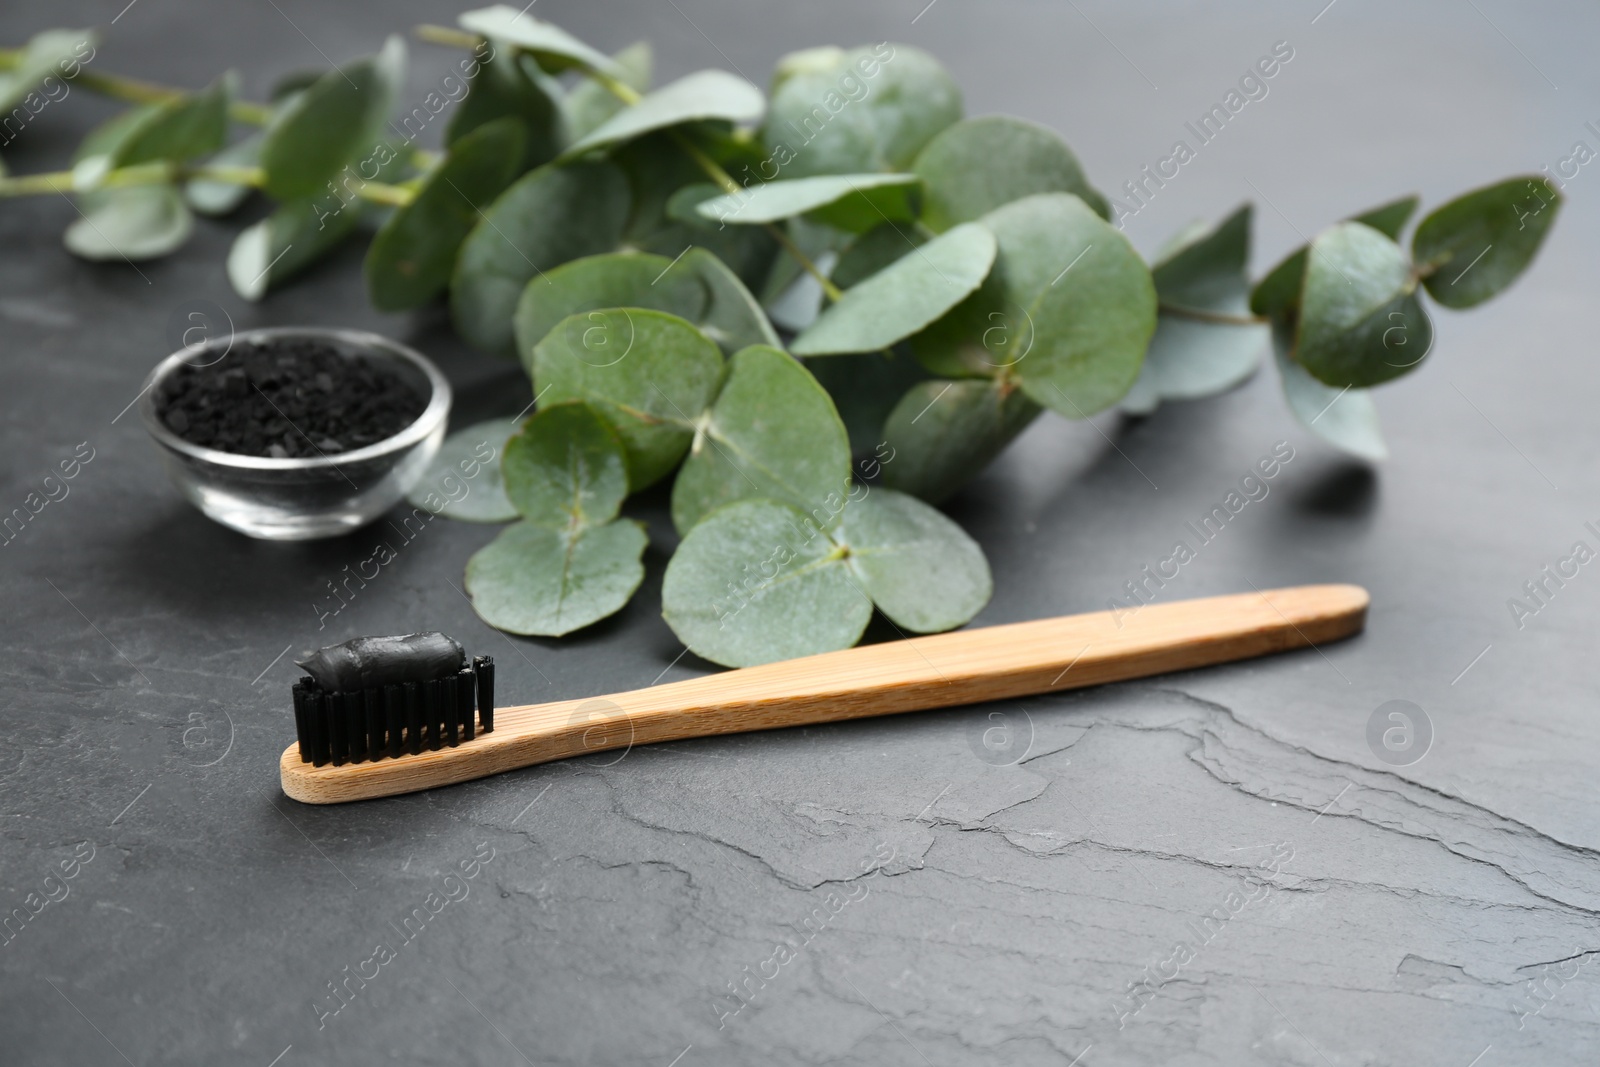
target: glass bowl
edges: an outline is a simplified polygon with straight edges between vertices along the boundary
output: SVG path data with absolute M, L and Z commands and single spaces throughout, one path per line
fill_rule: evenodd
M 172 480 L 185 497 L 211 519 L 253 537 L 271 540 L 307 540 L 346 534 L 386 513 L 416 485 L 441 445 L 452 400 L 450 385 L 434 365 L 417 351 L 373 333 L 334 329 L 286 327 L 250 331 L 214 339 L 179 350 L 158 364 L 146 381 L 140 401 L 140 413 Z M 156 412 L 156 395 L 165 378 L 185 363 L 200 368 L 223 359 L 235 344 L 264 343 L 280 339 L 304 339 L 327 344 L 348 358 L 361 356 L 387 365 L 429 399 L 423 413 L 402 431 L 380 442 L 358 449 L 309 458 L 276 458 L 235 454 L 198 446 L 179 437 L 161 422 Z

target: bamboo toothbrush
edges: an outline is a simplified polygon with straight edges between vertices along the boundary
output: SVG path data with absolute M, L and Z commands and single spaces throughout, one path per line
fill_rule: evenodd
M 453 784 L 527 766 L 623 746 L 844 720 L 1066 690 L 1233 661 L 1342 639 L 1362 630 L 1370 596 L 1354 585 L 1314 585 L 1151 605 L 1132 612 L 1099 612 L 939 634 L 846 649 L 602 697 L 493 709 L 493 660 L 480 656 L 467 668 L 460 646 L 440 633 L 364 639 L 327 649 L 301 662 L 312 674 L 294 687 L 298 741 L 283 752 L 279 766 L 284 793 L 304 803 L 329 804 L 388 796 Z

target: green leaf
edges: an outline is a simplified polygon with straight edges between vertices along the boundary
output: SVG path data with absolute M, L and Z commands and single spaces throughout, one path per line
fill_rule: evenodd
M 45 84 L 45 78 L 54 77 L 60 82 L 69 81 L 77 76 L 83 65 L 94 58 L 99 36 L 98 31 L 51 29 L 32 36 L 10 70 L 0 71 L 0 114 L 9 115 Z M 52 97 L 42 92 L 38 97 L 45 101 Z
M 79 202 L 81 216 L 72 222 L 64 233 L 63 242 L 70 252 L 86 260 L 137 261 L 166 255 L 181 246 L 193 231 L 193 218 L 176 187 L 163 183 L 103 189 L 81 195 Z
M 183 195 L 190 208 L 201 214 L 209 216 L 225 216 L 235 211 L 254 190 L 251 185 L 208 179 L 192 179 L 184 183 Z M 259 164 L 261 150 L 265 137 L 264 132 L 257 131 L 217 152 L 206 161 L 207 166 L 254 167 Z
M 870 351 L 888 346 L 928 326 L 977 290 L 995 261 L 997 244 L 994 234 L 982 224 L 972 223 L 956 227 L 849 289 L 839 301 L 828 308 L 793 343 L 795 354 L 809 356 Z
M 558 324 L 572 316 L 616 308 L 643 308 L 666 312 L 694 323 L 706 308 L 705 286 L 688 272 L 675 270 L 673 262 L 665 257 L 629 252 L 586 256 L 542 273 L 528 282 L 517 305 L 515 317 L 516 344 L 530 375 L 534 374 L 535 349 Z M 594 324 L 606 321 L 603 317 L 593 319 Z
M 1542 176 L 1522 176 L 1469 192 L 1439 207 L 1420 222 L 1412 241 L 1413 256 L 1425 276 L 1423 283 L 1430 295 L 1444 306 L 1457 309 L 1471 307 L 1488 300 L 1510 286 L 1531 263 L 1559 211 L 1562 195 Z
M 1432 326 L 1415 295 L 1415 281 L 1403 251 L 1390 238 L 1361 223 L 1347 222 L 1337 224 L 1313 240 L 1307 267 L 1295 340 L 1294 359 L 1318 380 L 1335 387 L 1375 385 L 1409 372 L 1426 355 L 1432 340 Z
M 927 53 L 907 45 L 886 43 L 847 51 L 814 49 L 782 59 L 770 113 L 762 134 L 770 158 L 788 178 L 828 174 L 903 171 L 909 168 L 920 150 L 941 131 L 961 118 L 961 90 L 940 64 Z
M 630 195 L 623 175 L 609 162 L 544 166 L 521 177 L 487 207 L 460 249 L 451 283 L 451 309 L 456 329 L 469 343 L 486 351 L 509 354 L 514 348 L 513 316 L 530 279 L 546 278 L 560 264 L 617 247 L 628 212 Z M 526 357 L 532 344 L 519 346 Z
M 465 585 L 475 610 L 485 622 L 509 633 L 559 637 L 605 618 L 624 607 L 643 579 L 644 569 L 640 560 L 648 539 L 640 523 L 622 520 L 600 526 L 560 531 L 524 521 L 508 527 L 468 561 Z
M 316 262 L 339 245 L 356 230 L 361 218 L 360 211 L 334 198 L 331 205 L 321 200 L 300 199 L 283 202 L 267 217 L 240 232 L 231 246 L 226 263 L 226 273 L 235 291 L 245 299 L 255 301 Z
M 753 122 L 761 117 L 765 107 L 765 100 L 760 90 L 743 79 L 724 71 L 712 69 L 690 74 L 646 95 L 639 102 L 620 111 L 588 135 L 570 146 L 564 156 L 570 158 L 597 149 L 632 140 L 650 132 L 701 120 L 723 120 L 735 123 Z
M 628 458 L 629 484 L 637 492 L 668 474 L 691 445 L 696 417 L 708 408 L 721 382 L 724 360 L 715 343 L 688 322 L 667 313 L 641 309 L 616 309 L 568 316 L 534 348 L 534 384 L 543 404 L 552 404 L 571 399 L 588 400 L 622 437 Z
M 802 513 L 788 504 L 757 498 L 735 502 L 711 514 L 688 533 L 667 566 L 662 589 L 663 617 L 676 635 L 698 656 L 729 667 L 745 667 L 850 647 L 859 639 L 872 615 L 872 603 L 857 586 L 844 560 L 844 551 Z
M 527 521 L 557 529 L 602 525 L 615 518 L 628 492 L 625 452 L 620 438 L 594 409 L 581 401 L 542 406 L 507 443 L 502 466 L 507 497 Z
M 1373 462 L 1386 459 L 1388 453 L 1382 437 L 1376 408 L 1367 390 L 1350 388 L 1338 389 L 1320 383 L 1290 358 L 1275 338 L 1275 358 L 1287 402 L 1298 421 L 1326 441 L 1346 452 Z
M 1110 215 L 1108 203 L 1089 184 L 1074 153 L 1052 130 L 1024 120 L 1003 115 L 963 120 L 945 129 L 922 149 L 911 169 L 925 181 L 927 193 L 923 221 L 936 232 L 976 219 L 1005 204 L 1036 193 L 1063 192 L 1078 195 L 1105 219 Z
M 770 223 L 802 214 L 813 214 L 818 221 L 852 232 L 866 231 L 886 221 L 907 220 L 916 217 L 916 195 L 921 183 L 915 175 L 870 173 L 850 175 L 828 175 L 768 182 L 702 201 L 697 210 L 701 217 L 723 224 L 749 225 Z
M 671 271 L 675 274 L 692 274 L 698 277 L 705 287 L 707 298 L 703 311 L 691 320 L 729 354 L 751 345 L 767 345 L 781 349 L 782 344 L 758 301 L 731 268 L 712 252 L 703 248 L 691 248 L 678 259 Z
M 448 157 L 426 177 L 411 202 L 396 210 L 380 229 L 369 248 L 364 267 L 370 299 L 378 310 L 395 311 L 418 307 L 448 287 L 459 249 L 484 212 L 515 176 L 525 137 L 520 121 L 506 117 L 480 127 L 452 146 Z
M 639 307 L 668 312 L 695 324 L 728 354 L 752 344 L 781 344 L 753 296 L 719 259 L 704 249 L 692 248 L 675 261 L 662 256 L 628 252 L 591 256 L 568 263 L 529 281 L 519 302 L 515 319 L 518 350 L 531 370 L 533 348 L 558 322 L 572 314 L 621 307 Z
M 1138 380 L 1121 405 L 1124 411 L 1142 414 L 1153 410 L 1164 399 L 1188 400 L 1214 395 L 1236 386 L 1254 373 L 1270 338 L 1268 325 L 1222 321 L 1228 317 L 1248 318 L 1246 269 L 1250 242 L 1251 207 L 1247 203 L 1217 225 L 1185 233 L 1151 269 L 1160 302 L 1158 324 Z
M 525 135 L 523 154 L 515 169 L 518 174 L 554 159 L 566 142 L 565 117 L 560 103 L 561 87 L 541 71 L 533 57 L 504 48 L 479 64 L 466 96 L 458 106 L 446 130 L 445 145 L 451 147 L 480 126 L 504 117 L 514 117 L 522 123 Z
M 123 134 L 105 162 L 107 170 L 160 160 L 182 162 L 215 152 L 224 144 L 228 126 L 228 107 L 237 90 L 237 75 L 230 71 L 205 90 L 182 96 L 141 111 L 140 116 Z
M 1419 204 L 1419 198 L 1413 195 L 1396 199 L 1362 213 L 1350 220 L 1364 223 L 1398 242 L 1402 231 Z
M 493 6 L 462 13 L 457 20 L 461 28 L 498 42 L 502 42 L 530 52 L 548 69 L 556 71 L 573 67 L 600 71 L 618 77 L 624 72 L 610 58 L 555 25 L 537 19 L 514 7 L 506 5 Z
M 1148 269 L 1124 236 L 1074 195 L 1055 193 L 1025 197 L 989 213 L 980 222 L 995 234 L 999 250 L 993 270 L 978 291 L 912 341 L 918 355 L 933 372 L 950 377 L 1004 373 L 1015 376 L 1033 400 L 1069 418 L 1084 418 L 1117 402 L 1134 384 L 1156 323 L 1156 292 Z
M 418 484 L 406 497 L 410 503 L 451 519 L 480 523 L 502 523 L 518 518 L 518 512 L 507 497 L 502 472 L 502 462 L 507 441 L 521 426 L 520 420 L 512 417 L 484 421 L 454 432 L 447 436 Z
M 1255 314 L 1275 318 L 1282 318 L 1297 313 L 1304 279 L 1307 251 L 1307 246 L 1302 246 L 1281 260 L 1257 285 L 1251 295 L 1250 308 Z M 1380 205 L 1352 217 L 1346 221 L 1363 223 L 1396 241 L 1419 202 L 1414 195 Z
M 613 116 L 625 106 L 620 99 L 598 80 L 586 79 L 573 88 L 563 101 L 569 137 L 574 140 L 583 138 Z M 610 57 L 618 70 L 617 79 L 641 94 L 648 89 L 653 74 L 653 53 L 649 43 L 641 40 Z
M 922 227 L 910 227 L 885 223 L 860 235 L 843 250 L 829 276 L 831 281 L 842 289 L 848 289 L 892 264 L 927 243 L 928 238 Z
M 278 200 L 307 198 L 324 193 L 325 185 L 349 163 L 363 157 L 382 137 L 405 62 L 404 42 L 392 35 L 380 53 L 326 73 L 278 112 L 268 129 L 261 153 L 265 191 Z
M 712 408 L 697 423 L 693 444 L 674 485 L 671 516 L 681 535 L 688 532 L 709 512 L 731 501 L 752 497 L 766 497 L 788 503 L 811 515 L 824 529 L 833 526 L 844 506 L 850 475 L 850 450 L 846 431 L 827 393 L 798 361 L 776 348 L 755 345 L 733 355 L 728 376 Z
M 965 624 L 986 605 L 992 593 L 991 573 L 982 550 L 958 525 L 932 507 L 914 497 L 887 489 L 874 489 L 845 508 L 841 539 L 848 549 L 847 564 L 875 605 L 898 627 L 916 633 L 940 632 Z
M 883 432 L 890 450 L 882 465 L 884 485 L 935 504 L 943 501 L 983 470 L 1042 410 L 1020 389 L 992 379 L 951 381 L 936 379 L 917 384 L 906 392 L 887 419 Z

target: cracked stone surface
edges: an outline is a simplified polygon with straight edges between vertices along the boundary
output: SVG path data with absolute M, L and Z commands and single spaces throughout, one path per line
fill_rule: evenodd
M 0 512 L 19 506 L 83 442 L 94 459 L 0 554 L 5 640 L 0 649 L 0 908 L 38 908 L 0 943 L 0 1059 L 7 1064 L 778 1064 L 1560 1067 L 1591 1063 L 1600 1032 L 1600 739 L 1593 670 L 1600 578 L 1583 569 L 1519 630 L 1505 603 L 1600 521 L 1592 403 L 1600 383 L 1589 322 L 1600 177 L 1580 172 L 1543 258 L 1516 288 L 1484 309 L 1435 315 L 1437 350 L 1420 372 L 1377 394 L 1394 458 L 1376 473 L 1341 459 L 1290 420 L 1270 369 L 1229 397 L 1091 425 L 1044 418 L 949 509 L 987 548 L 996 592 L 979 625 L 1098 609 L 1282 439 L 1296 450 L 1281 476 L 1160 594 L 1166 599 L 1319 581 L 1358 581 L 1374 594 L 1367 634 L 1317 651 L 1005 704 L 611 752 L 415 796 L 330 809 L 299 806 L 278 791 L 276 757 L 290 737 L 288 649 L 369 633 L 439 628 L 498 658 L 505 698 L 524 702 L 601 694 L 705 673 L 658 618 L 661 571 L 674 542 L 663 494 L 629 504 L 653 536 L 645 589 L 620 617 L 561 642 L 509 639 L 482 625 L 452 584 L 491 528 L 433 521 L 319 633 L 325 585 L 394 534 L 380 527 L 316 545 L 256 544 L 205 521 L 169 487 L 128 403 L 168 344 L 168 319 L 201 298 L 224 306 L 239 326 L 317 323 L 389 332 L 435 357 L 458 385 L 461 424 L 522 405 L 521 375 L 453 340 L 443 311 L 384 317 L 365 307 L 356 248 L 254 307 L 232 295 L 220 269 L 235 224 L 202 223 L 189 249 L 138 269 L 70 261 L 58 239 L 75 212 L 63 197 L 0 203 Z M 1296 49 L 1293 62 L 1127 224 L 1146 254 L 1187 221 L 1257 200 L 1257 275 L 1306 231 L 1412 189 L 1425 203 L 1572 155 L 1600 81 L 1586 51 L 1600 16 L 1552 5 L 1218 5 L 1160 13 L 1111 4 L 763 5 L 545 2 L 537 11 L 608 50 L 652 38 L 661 81 L 706 66 L 738 66 L 760 83 L 782 52 L 815 43 L 904 40 L 943 57 L 966 90 L 968 113 L 1016 112 L 1065 131 L 1100 187 L 1115 194 L 1280 39 Z M 233 65 L 254 99 L 281 73 L 373 49 L 387 30 L 454 19 L 450 6 L 210 5 L 177 0 L 124 11 L 94 64 L 133 76 L 197 86 Z M 13 172 L 53 170 L 112 105 L 75 89 L 4 151 Z M 1390 699 L 1414 700 L 1432 721 L 1433 745 L 1419 761 L 1391 765 L 1367 744 L 1368 718 Z M 50 25 L 105 23 L 114 8 L 66 1 L 0 12 L 6 44 Z M 414 44 L 408 108 L 440 82 L 452 54 Z M 998 723 L 1018 733 L 1020 759 L 986 763 L 979 737 Z

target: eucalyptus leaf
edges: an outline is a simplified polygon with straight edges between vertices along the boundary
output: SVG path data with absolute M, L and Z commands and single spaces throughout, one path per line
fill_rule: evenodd
M 962 117 L 961 91 L 942 66 L 928 54 L 908 45 L 887 43 L 848 50 L 808 50 L 780 61 L 781 76 L 774 87 L 770 115 L 761 133 L 770 157 L 788 178 L 833 174 L 903 171 L 909 168 L 919 152 L 935 135 Z
M 639 522 L 621 520 L 597 527 L 558 530 L 525 521 L 511 525 L 468 561 L 465 585 L 475 610 L 486 623 L 505 631 L 522 635 L 561 636 L 610 616 L 625 606 L 644 577 L 641 558 L 649 539 Z
M 1341 450 L 1372 462 L 1384 460 L 1388 454 L 1382 435 L 1375 405 L 1367 390 L 1352 388 L 1337 389 L 1320 383 L 1289 357 L 1281 346 L 1275 344 L 1276 361 L 1286 399 L 1292 412 L 1301 424 Z
M 848 549 L 847 564 L 872 602 L 899 628 L 916 633 L 941 632 L 965 624 L 987 604 L 993 591 L 990 570 L 981 548 L 959 526 L 936 509 L 914 497 L 888 489 L 876 489 L 851 501 L 845 510 L 840 539 Z
M 467 95 L 457 107 L 446 130 L 445 143 L 448 148 L 481 126 L 501 118 L 512 117 L 522 122 L 525 135 L 523 153 L 515 168 L 518 174 L 554 159 L 565 145 L 567 138 L 560 86 L 540 69 L 532 57 L 503 47 L 481 63 L 471 79 Z
M 781 344 L 758 304 L 734 273 L 711 252 L 692 247 L 675 261 L 663 256 L 638 253 L 607 253 L 572 261 L 529 281 L 518 304 L 515 323 L 518 350 L 531 368 L 532 350 L 556 324 L 571 314 L 620 307 L 641 307 L 668 312 L 694 323 L 728 354 L 753 344 Z
M 1406 373 L 1420 362 L 1431 346 L 1432 326 L 1415 295 L 1415 281 L 1403 251 L 1390 238 L 1359 222 L 1339 223 L 1313 240 L 1307 265 L 1293 355 L 1296 362 L 1321 382 L 1337 387 L 1375 385 Z
M 1544 176 L 1521 176 L 1473 191 L 1440 206 L 1421 221 L 1413 237 L 1412 253 L 1425 275 L 1423 283 L 1430 295 L 1444 306 L 1457 309 L 1471 307 L 1488 300 L 1510 286 L 1531 263 L 1559 211 L 1563 197 Z
M 695 420 L 711 403 L 721 382 L 725 362 L 715 343 L 688 322 L 667 313 L 643 309 L 616 309 L 569 316 L 554 328 L 534 348 L 534 385 L 544 405 L 572 399 L 586 400 L 601 413 L 621 437 L 627 453 L 630 488 L 637 492 L 667 475 L 691 445 Z
M 706 290 L 707 298 L 703 311 L 692 320 L 729 354 L 754 344 L 782 347 L 780 339 L 754 296 L 735 272 L 714 253 L 704 248 L 691 248 L 678 259 L 672 269 L 673 273 L 690 273 L 699 278 Z
M 404 43 L 398 36 L 389 37 L 380 53 L 326 73 L 279 111 L 267 129 L 261 152 L 265 191 L 278 200 L 308 198 L 322 194 L 327 183 L 348 164 L 363 158 L 383 135 L 405 59 Z
M 602 83 L 593 79 L 586 79 L 573 88 L 563 99 L 567 131 L 572 140 L 582 139 L 613 116 L 626 105 Z M 611 56 L 618 80 L 637 92 L 643 93 L 650 87 L 653 71 L 653 53 L 649 42 L 640 41 Z
M 759 89 L 734 74 L 713 69 L 690 74 L 646 95 L 638 102 L 620 111 L 592 132 L 569 147 L 564 156 L 568 158 L 637 138 L 651 132 L 697 121 L 713 119 L 739 123 L 758 121 L 765 109 L 765 99 Z
M 162 160 L 182 162 L 213 153 L 223 146 L 227 134 L 229 105 L 237 90 L 237 75 L 231 71 L 203 91 L 184 95 L 142 111 L 138 120 L 129 126 L 110 153 L 105 165 L 109 169 Z
M 518 418 L 503 418 L 484 421 L 453 432 L 446 438 L 416 486 L 407 496 L 408 502 L 448 518 L 477 523 L 505 523 L 520 516 L 507 497 L 502 472 L 502 461 L 508 439 L 522 426 Z
M 684 645 L 704 659 L 731 667 L 750 666 L 850 647 L 859 639 L 872 615 L 872 604 L 851 575 L 842 550 L 804 514 L 788 504 L 759 498 L 737 501 L 716 511 L 690 530 L 667 566 L 662 589 L 662 616 Z
M 915 218 L 921 180 L 914 174 L 869 174 L 829 175 L 774 181 L 755 185 L 699 203 L 698 214 L 720 224 L 750 225 L 770 223 L 802 214 L 814 214 L 818 221 L 852 232 L 864 232 L 884 222 L 903 221 Z
M 467 341 L 486 351 L 510 354 L 515 347 L 513 317 L 529 280 L 543 280 L 562 263 L 617 247 L 629 209 L 629 191 L 622 173 L 607 162 L 544 166 L 521 177 L 486 207 L 459 251 L 450 287 L 451 311 L 456 328 Z M 542 333 L 520 348 L 525 358 Z
M 410 202 L 396 210 L 374 237 L 363 266 L 370 299 L 379 310 L 396 311 L 421 306 L 449 286 L 459 248 L 479 222 L 484 211 L 514 178 L 525 140 L 523 125 L 515 118 L 503 118 L 481 126 L 453 145 L 446 159 L 426 177 Z
M 594 255 L 573 260 L 529 280 L 517 304 L 515 316 L 516 345 L 525 365 L 533 376 L 536 346 L 558 325 L 571 316 L 617 308 L 643 308 L 666 312 L 688 321 L 697 321 L 706 307 L 705 286 L 688 272 L 673 270 L 674 262 L 665 257 L 631 252 Z M 606 321 L 602 316 L 593 318 L 594 324 Z
M 615 518 L 628 492 L 626 459 L 621 439 L 595 410 L 581 401 L 542 406 L 507 443 L 502 468 L 507 497 L 527 521 L 559 530 L 602 525 Z
M 1124 411 L 1145 415 L 1165 399 L 1186 400 L 1215 395 L 1239 384 L 1253 375 L 1270 340 L 1267 324 L 1249 322 L 1247 265 L 1250 241 L 1251 208 L 1247 203 L 1217 225 L 1187 232 L 1151 268 L 1160 303 L 1158 323 L 1137 382 L 1121 404 Z
M 726 381 L 710 410 L 697 421 L 693 444 L 674 484 L 671 515 L 680 534 L 689 532 L 706 514 L 729 502 L 750 497 L 765 497 L 789 503 L 808 514 L 824 529 L 833 527 L 842 511 L 849 484 L 851 454 L 847 434 L 829 396 L 801 364 L 777 348 L 755 345 L 734 354 Z
M 1003 115 L 962 120 L 943 130 L 922 149 L 911 169 L 925 181 L 927 198 L 922 221 L 937 232 L 974 220 L 1003 205 L 1036 193 L 1063 192 L 1078 195 L 1103 218 L 1111 217 L 1107 200 L 1090 186 L 1074 153 L 1058 135 L 1043 126 Z
M 0 71 L 0 114 L 9 115 L 45 85 L 47 78 L 53 77 L 62 82 L 75 78 L 85 63 L 94 58 L 100 35 L 92 29 L 72 30 L 53 29 L 34 34 L 9 70 Z M 48 94 L 39 94 L 41 101 L 51 99 Z M 38 109 L 29 109 L 35 112 L 45 105 L 41 102 Z
M 848 290 L 840 300 L 828 308 L 796 339 L 791 349 L 798 355 L 810 356 L 870 351 L 891 345 L 930 325 L 980 287 L 996 259 L 996 236 L 982 224 L 967 223 L 948 231 Z
M 980 223 L 995 234 L 999 250 L 993 270 L 978 291 L 914 339 L 913 346 L 930 370 L 947 376 L 1008 374 L 1015 377 L 1033 400 L 1069 418 L 1085 418 L 1119 401 L 1136 380 L 1155 325 L 1157 299 L 1150 272 L 1126 238 L 1072 194 L 1050 193 L 1019 199 L 984 216 Z
M 882 466 L 883 485 L 932 503 L 942 502 L 976 476 L 1038 415 L 1042 408 L 1012 384 L 990 379 L 953 381 L 934 379 L 912 386 L 894 407 L 882 430 L 890 451 Z
M 558 27 L 527 14 L 527 8 L 520 9 L 501 4 L 462 13 L 457 20 L 462 28 L 494 41 L 503 42 L 532 53 L 539 61 L 553 71 L 574 67 L 620 76 L 623 72 L 610 58 Z
M 193 229 L 193 217 L 175 186 L 162 183 L 103 189 L 80 196 L 80 217 L 74 220 L 64 233 L 63 242 L 70 252 L 84 259 L 140 261 L 169 254 L 186 242 Z
M 1273 318 L 1282 318 L 1298 312 L 1309 246 L 1303 245 L 1280 261 L 1255 287 L 1251 294 L 1250 308 L 1256 314 Z M 1414 196 L 1408 196 L 1377 206 L 1345 220 L 1362 223 L 1397 241 L 1405 225 L 1417 207 L 1418 199 Z
M 330 208 L 321 201 L 301 199 L 283 202 L 268 216 L 240 232 L 235 238 L 226 261 L 226 273 L 235 291 L 246 300 L 256 301 L 287 280 L 300 273 L 334 249 L 355 231 L 360 221 L 360 213 L 355 209 Z
M 884 223 L 858 236 L 840 253 L 836 264 L 830 272 L 830 280 L 841 289 L 848 289 L 889 266 L 927 243 L 928 236 L 923 227 Z

